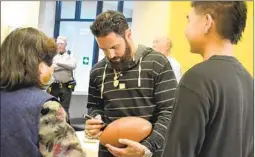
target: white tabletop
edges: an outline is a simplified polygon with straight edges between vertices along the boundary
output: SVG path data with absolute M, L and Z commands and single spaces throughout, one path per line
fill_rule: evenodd
M 77 135 L 79 139 L 83 149 L 85 150 L 87 157 L 98 157 L 98 151 L 99 141 L 97 140 L 90 140 L 85 138 L 84 131 L 76 131 L 76 135 Z

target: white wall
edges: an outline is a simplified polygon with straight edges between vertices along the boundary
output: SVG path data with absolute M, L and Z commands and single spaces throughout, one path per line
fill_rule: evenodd
M 168 1 L 135 1 L 134 4 L 133 16 L 132 27 L 132 34 L 134 41 L 138 44 L 143 44 L 147 46 L 152 46 L 152 42 L 154 37 L 160 35 L 167 35 L 169 34 L 170 26 L 170 5 Z
M 1 17 L 1 38 L 4 31 L 8 30 L 8 25 L 23 25 L 32 26 L 38 28 L 42 31 L 48 36 L 53 37 L 54 28 L 55 20 L 55 13 L 56 1 L 34 1 L 8 2 L 4 1 L 6 2 L 2 2 Z M 147 46 L 151 46 L 154 37 L 158 35 L 168 35 L 170 28 L 170 7 L 169 2 L 165 1 L 134 1 L 128 5 L 133 6 L 133 11 L 132 34 L 133 38 L 136 43 L 143 44 Z M 87 46 L 86 52 L 70 48 L 74 52 L 77 59 L 81 64 L 83 59 L 79 57 L 92 55 L 92 48 L 88 50 L 88 45 Z M 81 79 L 84 83 L 88 83 L 88 80 L 84 79 L 84 72 L 80 72 L 78 67 L 77 69 L 77 73 L 75 73 L 76 77 Z M 82 86 L 79 88 L 76 89 L 81 91 L 87 93 L 87 87 L 82 83 L 78 84 Z M 78 41 L 84 43 L 92 45 L 92 43 L 86 42 L 84 38 L 83 40 Z M 61 34 L 68 36 L 72 32 L 68 32 L 70 31 Z M 84 36 L 79 33 L 75 33 L 75 36 Z M 69 27 L 75 27 L 71 21 Z M 93 39 L 88 34 L 87 37 Z M 82 26 L 81 28 L 86 28 L 88 27 Z M 69 42 L 71 43 L 71 38 L 70 38 Z M 68 44 L 72 46 L 72 43 Z M 81 67 L 85 67 L 82 64 Z M 85 70 L 89 72 L 89 69 Z
M 55 20 L 55 7 L 56 2 L 54 1 L 1 1 L 1 43 L 5 37 L 14 29 L 18 27 L 24 27 L 28 26 L 40 29 L 42 31 L 47 35 L 51 37 L 53 37 L 54 28 Z
M 55 13 L 56 1 L 40 1 L 39 15 L 39 19 L 38 28 L 46 34 L 47 36 L 52 37 L 53 37 L 55 21 Z
M 40 1 L 1 1 L 1 43 L 5 37 L 14 29 L 19 27 L 28 26 L 36 28 L 38 28 L 38 24 L 39 12 Z

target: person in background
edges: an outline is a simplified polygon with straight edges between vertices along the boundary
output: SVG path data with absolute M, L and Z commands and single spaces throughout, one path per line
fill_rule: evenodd
M 56 46 L 55 41 L 36 29 L 28 27 L 15 30 L 8 35 L 1 46 L 1 104 L 1 157 L 37 157 L 41 156 L 46 157 L 85 157 L 85 156 L 74 130 L 67 122 L 67 115 L 58 100 L 41 89 L 50 79 L 53 69 L 51 68 L 52 60 L 56 52 Z
M 56 41 L 57 45 L 57 54 L 53 59 L 53 63 L 52 65 L 54 69 L 53 78 L 54 81 L 50 86 L 48 90 L 49 93 L 59 99 L 61 104 L 65 110 L 68 114 L 68 118 L 69 116 L 69 111 L 72 94 L 72 93 L 74 86 L 73 81 L 74 83 L 73 72 L 74 71 L 77 65 L 76 59 L 71 55 L 69 50 L 68 52 L 66 49 L 67 43 L 67 38 L 63 36 L 59 36 Z M 68 122 L 70 123 L 69 119 Z
M 157 50 L 156 51 L 161 53 L 167 57 L 171 65 L 177 80 L 177 82 L 179 82 L 182 76 L 181 66 L 179 62 L 172 56 L 172 54 L 171 50 L 173 45 L 172 46 L 172 42 L 168 37 L 164 36 L 160 36 L 156 37 L 153 41 L 153 49 Z
M 186 29 L 186 37 L 190 45 L 191 52 L 200 54 L 204 60 L 187 71 L 183 77 L 179 85 L 174 105 L 174 109 L 168 132 L 167 143 L 164 150 L 163 157 L 254 157 L 254 99 L 253 78 L 242 65 L 233 55 L 233 48 L 240 40 L 246 25 L 247 11 L 246 1 L 195 1 L 191 3 L 192 8 L 187 17 L 188 23 Z
M 102 121 L 108 124 L 113 121 L 119 118 L 129 116 L 135 116 L 144 118 L 152 123 L 153 129 L 150 135 L 140 143 L 129 140 L 119 140 L 122 143 L 128 146 L 125 148 L 117 148 L 110 145 L 106 148 L 100 145 L 99 152 L 99 157 L 118 156 L 141 157 L 148 157 L 152 156 L 156 157 L 160 157 L 164 146 L 168 121 L 171 119 L 172 107 L 175 92 L 177 84 L 174 74 L 169 62 L 165 56 L 155 51 L 151 48 L 146 47 L 142 45 L 136 45 L 132 39 L 131 31 L 124 15 L 117 11 L 110 10 L 99 14 L 93 23 L 90 28 L 95 37 L 100 49 L 104 51 L 106 57 L 95 65 L 90 72 L 89 92 L 87 105 L 89 115 L 95 118 L 86 121 L 85 130 L 85 134 L 90 137 L 99 137 L 101 132 L 100 129 L 103 128 Z M 102 117 L 101 120 L 96 118 L 97 117 Z

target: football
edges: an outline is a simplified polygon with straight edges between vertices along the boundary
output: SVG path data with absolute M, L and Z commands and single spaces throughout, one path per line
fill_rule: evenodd
M 149 136 L 152 130 L 152 124 L 147 120 L 143 118 L 137 117 L 123 117 L 112 122 L 108 125 L 106 127 L 103 131 L 101 135 L 99 140 L 102 145 L 110 144 L 113 146 L 121 148 L 125 147 L 125 145 L 119 143 L 118 140 L 121 139 L 127 139 L 132 140 L 138 142 L 140 142 L 148 136 Z

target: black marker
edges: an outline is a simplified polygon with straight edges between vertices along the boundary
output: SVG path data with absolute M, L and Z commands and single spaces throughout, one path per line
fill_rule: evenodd
M 83 116 L 86 120 L 91 119 L 95 119 L 95 118 L 86 114 L 83 115 Z M 107 124 L 103 122 L 100 124 L 104 125 L 102 124 L 106 125 L 107 125 Z
M 82 116 L 86 119 L 93 119 L 95 117 L 90 116 L 86 114 L 85 114 Z

